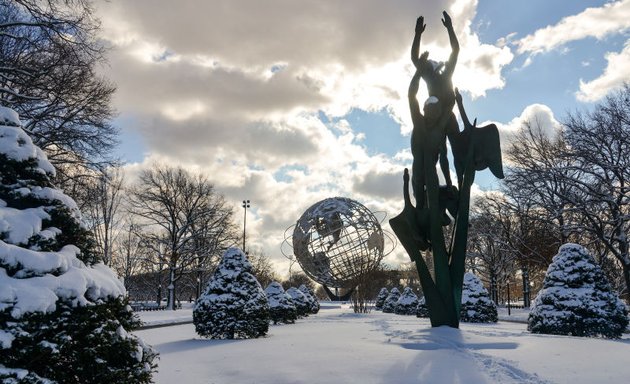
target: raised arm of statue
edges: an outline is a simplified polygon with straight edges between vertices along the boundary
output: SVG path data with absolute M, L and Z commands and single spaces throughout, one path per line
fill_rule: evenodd
M 417 69 L 420 63 L 419 53 L 421 36 L 424 31 L 426 27 L 423 16 L 419 16 L 417 20 L 415 28 L 415 32 L 411 50 L 411 59 Z
M 473 127 L 474 125 L 471 125 L 466 113 L 464 109 L 462 98 L 462 97 L 458 89 L 459 88 L 455 88 L 455 98 L 462 120 L 464 124 L 464 130 L 467 130 Z M 476 123 L 476 119 L 474 123 L 475 125 Z
M 414 126 L 419 128 L 424 129 L 424 121 L 419 104 L 417 99 L 417 95 L 419 88 L 419 82 L 422 73 L 422 69 L 426 63 L 428 52 L 424 52 L 419 59 L 419 63 L 414 74 L 410 83 L 408 94 L 409 104 L 412 121 Z
M 443 16 L 442 23 L 446 28 L 448 32 L 451 47 L 452 51 L 449 57 L 449 59 L 445 66 L 445 72 L 447 72 L 449 77 L 453 74 L 457 62 L 459 51 L 459 44 L 453 28 L 452 21 L 449 15 L 444 11 Z

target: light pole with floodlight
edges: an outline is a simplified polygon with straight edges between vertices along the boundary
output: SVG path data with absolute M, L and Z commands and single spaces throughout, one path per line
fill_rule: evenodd
M 250 200 L 243 200 L 242 205 L 242 206 L 244 209 L 244 218 L 243 237 L 243 251 L 245 254 L 246 234 L 246 223 L 247 209 L 250 208 Z

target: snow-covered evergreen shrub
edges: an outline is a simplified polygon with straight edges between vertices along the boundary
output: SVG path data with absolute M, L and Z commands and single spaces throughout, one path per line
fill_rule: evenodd
M 298 289 L 294 287 L 291 287 L 285 291 L 292 298 L 297 310 L 298 317 L 307 317 L 310 313 L 311 307 L 305 295 Z
M 399 290 L 395 287 L 390 290 L 390 293 L 386 299 L 382 309 L 384 313 L 394 313 L 395 311 L 397 302 L 400 297 L 401 294 Z
M 294 323 L 297 318 L 297 309 L 292 299 L 284 290 L 281 284 L 275 281 L 270 283 L 265 290 L 269 303 L 270 317 L 274 324 L 283 323 Z
M 45 155 L 23 130 L 17 114 L 8 108 L 0 107 L 0 381 L 6 383 L 149 383 L 155 367 L 156 353 L 135 336 L 128 333 L 140 324 L 128 305 L 124 287 L 111 269 L 97 262 L 90 233 L 80 224 L 80 213 L 75 202 L 52 184 L 50 178 L 56 172 Z
M 612 289 L 603 272 L 585 248 L 576 244 L 566 244 L 561 247 L 549 266 L 543 283 L 543 287 L 535 299 L 528 318 L 528 330 L 534 333 L 555 334 L 581 336 L 600 336 L 608 338 L 619 338 L 628 325 L 628 314 L 626 306 Z
M 418 303 L 416 311 L 416 316 L 420 318 L 429 318 L 429 313 L 425 298 L 426 297 L 422 296 L 418 299 Z
M 375 301 L 375 309 L 378 310 L 382 310 L 384 304 L 386 299 L 389 294 L 389 291 L 384 286 L 379 292 L 379 293 Z
M 418 300 L 417 296 L 410 287 L 406 287 L 401 295 L 397 301 L 395 308 L 395 313 L 401 315 L 415 315 L 417 310 Z
M 480 323 L 498 322 L 498 318 L 497 309 L 495 303 L 491 300 L 488 292 L 485 288 L 480 280 L 473 273 L 466 273 L 464 276 L 460 316 L 461 322 Z
M 267 296 L 257 280 L 252 273 L 252 266 L 245 255 L 240 249 L 230 248 L 225 252 L 221 261 L 202 294 L 195 304 L 193 311 L 193 321 L 197 333 L 201 336 L 218 339 L 255 338 L 266 335 L 269 325 L 270 316 Z
M 311 314 L 316 314 L 319 312 L 320 306 L 319 302 L 316 297 L 314 293 L 310 288 L 303 284 L 298 288 L 303 294 L 304 294 L 308 303 L 310 308 L 309 310 Z

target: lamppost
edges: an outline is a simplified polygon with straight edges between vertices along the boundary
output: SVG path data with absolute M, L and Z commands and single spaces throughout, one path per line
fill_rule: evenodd
M 243 239 L 243 249 L 242 247 L 243 252 L 245 252 L 246 234 L 246 217 L 247 209 L 250 208 L 250 200 L 243 200 L 242 202 L 242 206 L 244 209 L 244 220 Z

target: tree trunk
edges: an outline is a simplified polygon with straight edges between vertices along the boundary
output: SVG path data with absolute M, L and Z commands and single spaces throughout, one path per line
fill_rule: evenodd
M 175 305 L 174 301 L 175 297 L 175 269 L 172 265 L 169 270 L 169 277 L 168 294 L 167 309 L 170 310 L 175 310 Z
M 522 274 L 523 296 L 523 304 L 524 308 L 529 308 L 530 306 L 530 287 L 529 270 L 527 266 L 523 266 L 521 270 L 522 270 Z
M 623 271 L 624 280 L 626 285 L 625 292 L 623 292 L 621 296 L 626 302 L 626 304 L 630 305 L 630 264 L 623 263 L 622 265 Z

